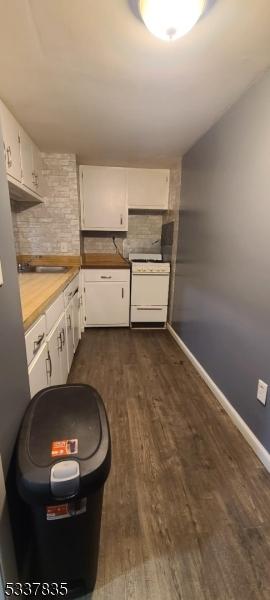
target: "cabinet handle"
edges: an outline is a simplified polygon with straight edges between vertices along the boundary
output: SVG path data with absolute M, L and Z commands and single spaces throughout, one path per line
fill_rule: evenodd
M 71 315 L 69 313 L 68 317 L 69 325 L 69 329 L 73 328 L 72 327 L 71 319 Z
M 34 345 L 33 354 L 36 354 L 39 349 L 40 346 L 45 336 L 45 334 L 41 334 L 43 335 L 39 335 L 37 340 L 35 342 L 34 340 Z
M 49 370 L 48 372 L 46 368 L 46 371 L 50 378 L 51 378 L 52 374 L 52 363 L 50 353 L 48 349 L 47 353 L 48 351 L 48 356 L 46 360 L 46 364 L 48 360 L 49 364 Z
M 113 277 L 111 276 L 101 276 L 101 279 L 110 279 Z
M 60 346 L 59 344 L 58 349 L 61 353 L 63 348 L 62 338 L 62 334 L 60 333 L 57 338 L 58 342 L 59 340 Z
M 35 179 L 35 174 L 36 173 L 32 172 L 32 183 L 35 187 L 36 184 Z
M 121 213 L 120 218 L 120 224 L 123 225 L 123 216 Z
M 122 286 L 122 299 L 124 299 L 124 289 Z
M 8 167 L 10 168 L 12 165 L 11 152 L 11 148 L 9 145 L 6 150 L 7 159 Z
M 61 334 L 62 343 L 64 348 L 65 342 L 65 333 L 64 328 L 62 328 L 61 332 L 60 336 Z
M 38 174 L 35 175 L 36 184 L 35 182 L 36 187 L 40 186 L 39 185 L 39 181 Z
M 7 161 L 7 156 L 5 143 L 3 140 L 4 153 L 5 165 Z

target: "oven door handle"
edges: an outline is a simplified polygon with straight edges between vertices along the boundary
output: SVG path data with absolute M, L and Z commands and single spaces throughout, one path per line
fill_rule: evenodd
M 161 311 L 165 308 L 167 307 L 137 307 L 135 308 L 139 311 Z

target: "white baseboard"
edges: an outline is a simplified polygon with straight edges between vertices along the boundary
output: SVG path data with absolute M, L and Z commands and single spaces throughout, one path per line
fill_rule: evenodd
M 191 362 L 197 371 L 208 386 L 217 400 L 222 406 L 240 432 L 251 447 L 259 459 L 270 473 L 270 455 L 236 410 L 234 408 L 225 396 L 199 362 L 191 352 L 172 327 L 168 322 L 167 328 L 170 333 L 176 342 Z

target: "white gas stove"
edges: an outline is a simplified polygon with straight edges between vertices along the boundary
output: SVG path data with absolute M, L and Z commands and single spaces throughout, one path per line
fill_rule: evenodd
M 169 289 L 170 267 L 170 263 L 162 261 L 162 254 L 139 254 L 131 253 L 128 258 L 132 264 L 131 310 L 131 325 L 146 323 L 154 325 L 165 326 L 167 319 L 168 297 Z

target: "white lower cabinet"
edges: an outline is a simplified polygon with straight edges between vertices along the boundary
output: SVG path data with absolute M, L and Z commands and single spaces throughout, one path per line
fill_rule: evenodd
M 80 321 L 80 305 L 79 292 L 77 291 L 74 295 L 72 300 L 72 304 L 73 326 L 73 335 L 74 353 L 75 353 L 79 342 L 81 330 Z
M 58 326 L 60 334 L 61 341 L 60 350 L 61 370 L 62 378 L 62 383 L 66 383 L 68 376 L 69 371 L 68 348 L 67 342 L 66 325 L 66 320 L 65 313 L 63 313 Z
M 77 275 L 68 287 L 73 286 L 72 296 L 67 294 L 65 299 L 65 292 L 59 295 L 47 309 L 43 315 L 39 318 L 27 332 L 25 336 L 31 396 L 32 397 L 40 390 L 48 386 L 62 385 L 66 383 L 73 359 L 74 354 L 81 336 L 81 319 L 80 315 L 81 309 L 81 293 L 79 287 L 79 279 Z
M 74 354 L 73 335 L 73 317 L 72 313 L 73 311 L 72 307 L 72 303 L 70 303 L 65 312 L 66 324 L 66 341 L 67 349 L 68 365 L 68 369 L 70 370 L 72 363 Z
M 59 320 L 52 330 L 47 338 L 47 343 L 49 359 L 49 384 L 51 386 L 64 384 L 67 380 L 69 369 L 67 349 L 66 324 L 65 313 L 63 313 Z
M 30 388 L 31 398 L 39 391 L 44 388 L 48 386 L 48 375 L 50 368 L 49 358 L 48 356 L 47 345 L 43 344 L 39 351 L 31 363 L 28 371 L 29 377 Z
M 114 281 L 93 281 L 85 283 L 85 308 L 86 316 L 85 325 L 89 327 L 108 326 L 129 326 L 130 286 L 129 281 L 124 281 L 120 282 Z
M 49 369 L 49 380 L 48 384 L 51 386 L 63 384 L 62 372 L 61 357 L 61 347 L 62 343 L 61 336 L 61 332 L 58 324 L 56 324 L 47 338 L 47 343 L 49 359 L 50 364 Z

